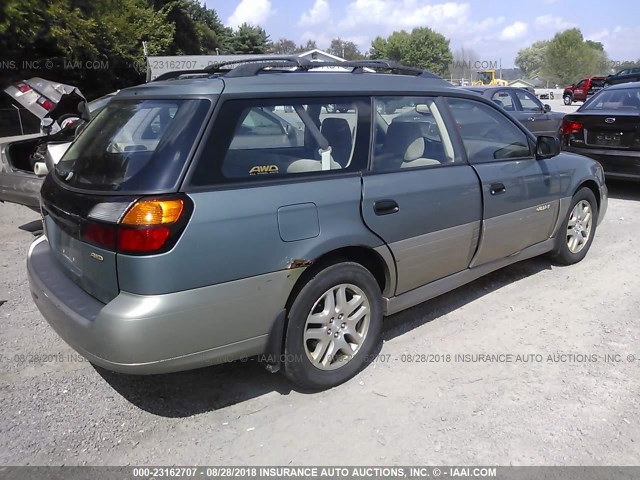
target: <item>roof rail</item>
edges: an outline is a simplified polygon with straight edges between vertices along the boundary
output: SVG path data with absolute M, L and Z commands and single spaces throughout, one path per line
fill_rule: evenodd
M 180 79 L 180 77 L 207 77 L 211 75 L 210 71 L 202 69 L 204 70 L 185 70 L 173 71 L 165 73 L 159 76 L 151 81 L 162 81 L 176 79 Z
M 258 57 L 214 63 L 205 69 L 211 73 L 229 72 L 225 75 L 231 77 L 240 76 L 251 76 L 266 68 L 302 68 L 311 63 L 307 58 L 295 56 L 267 56 L 265 57 Z M 224 68 L 224 67 L 236 66 L 232 68 Z
M 442 79 L 431 72 L 415 67 L 402 65 L 394 61 L 381 59 L 350 61 L 313 61 L 299 56 L 265 56 L 214 63 L 202 70 L 184 70 L 169 72 L 158 77 L 153 81 L 169 80 L 189 76 L 210 76 L 222 74 L 226 77 L 245 77 L 254 76 L 264 70 L 307 71 L 328 67 L 351 68 L 351 73 L 363 73 L 367 70 L 382 71 L 389 73 L 414 75 L 419 77 L 437 79 Z

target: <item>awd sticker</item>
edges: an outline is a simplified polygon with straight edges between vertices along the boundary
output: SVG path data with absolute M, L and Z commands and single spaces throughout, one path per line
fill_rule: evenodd
M 277 165 L 259 165 L 261 166 L 256 166 L 252 167 L 249 173 L 250 175 L 267 174 L 275 174 L 279 173 L 279 169 Z
M 91 252 L 90 255 L 90 257 L 101 262 L 104 261 L 104 257 L 101 255 L 94 252 Z
M 547 210 L 550 209 L 551 205 L 549 204 L 545 204 L 547 205 L 543 205 L 536 207 L 536 211 L 538 212 L 542 212 Z

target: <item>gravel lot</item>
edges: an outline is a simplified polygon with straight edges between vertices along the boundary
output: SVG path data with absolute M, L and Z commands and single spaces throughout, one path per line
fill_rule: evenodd
M 640 250 L 636 240 L 640 238 L 639 185 L 613 184 L 608 217 L 598 230 L 591 252 L 582 263 L 572 267 L 554 267 L 544 258 L 530 260 L 504 269 L 450 293 L 387 319 L 379 360 L 354 379 L 339 388 L 313 395 L 296 392 L 280 375 L 271 375 L 252 361 L 157 377 L 133 377 L 99 371 L 80 359 L 51 330 L 32 303 L 25 274 L 25 257 L 33 235 L 17 228 L 39 217 L 29 209 L 0 203 L 0 300 L 6 300 L 0 311 L 0 465 L 151 464 L 477 464 L 486 465 L 587 464 L 636 465 L 640 456 L 640 295 Z M 511 354 L 513 361 L 455 361 L 459 354 Z M 406 355 L 434 354 L 438 362 L 406 361 Z M 586 356 L 549 361 L 548 355 L 559 353 Z M 606 355 L 619 355 L 615 362 L 605 362 Z

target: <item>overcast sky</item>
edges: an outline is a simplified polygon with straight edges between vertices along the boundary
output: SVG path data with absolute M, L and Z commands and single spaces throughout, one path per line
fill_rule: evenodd
M 262 25 L 273 40 L 287 37 L 299 43 L 314 39 L 320 48 L 326 48 L 332 38 L 339 37 L 356 42 L 362 50 L 368 50 L 372 39 L 379 35 L 386 36 L 395 30 L 412 28 L 416 26 L 428 26 L 450 39 L 452 51 L 464 46 L 476 51 L 481 60 L 502 61 L 503 68 L 511 67 L 518 50 L 537 40 L 551 38 L 556 32 L 576 26 L 581 29 L 586 38 L 603 42 L 610 59 L 617 61 L 637 61 L 640 56 L 640 0 L 469 0 L 464 2 L 429 0 L 205 0 L 207 5 L 217 11 L 223 22 L 234 28 L 244 22 Z

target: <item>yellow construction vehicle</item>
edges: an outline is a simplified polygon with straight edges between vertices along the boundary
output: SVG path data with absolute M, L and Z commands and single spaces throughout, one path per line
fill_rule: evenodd
M 494 69 L 490 69 L 486 70 L 483 70 L 476 72 L 476 80 L 472 81 L 472 85 L 477 86 L 507 86 L 508 82 L 504 80 L 496 78 Z

